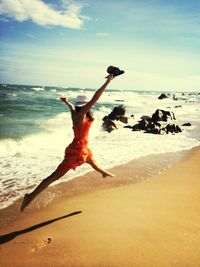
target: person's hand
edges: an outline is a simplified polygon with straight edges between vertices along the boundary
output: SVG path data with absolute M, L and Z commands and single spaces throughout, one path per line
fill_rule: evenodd
M 107 78 L 108 83 L 109 82 L 114 78 L 113 74 L 110 74 Z
M 60 96 L 60 100 L 64 102 L 66 102 L 66 96 Z

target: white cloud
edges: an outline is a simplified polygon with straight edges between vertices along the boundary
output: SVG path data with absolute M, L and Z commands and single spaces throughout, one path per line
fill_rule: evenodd
M 72 1 L 63 1 L 64 4 L 61 10 L 52 8 L 54 7 L 45 3 L 41 0 L 36 0 L 32 1 L 28 0 L 2 0 L 0 3 L 0 15 L 3 15 L 4 18 L 11 19 L 22 22 L 27 20 L 31 20 L 33 22 L 42 26 L 60 26 L 68 28 L 76 29 L 80 29 L 83 25 L 86 20 L 88 20 L 88 17 L 80 15 L 83 7 L 80 3 L 79 4 Z

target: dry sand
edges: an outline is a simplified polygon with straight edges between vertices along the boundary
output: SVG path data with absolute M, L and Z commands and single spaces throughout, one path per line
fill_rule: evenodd
M 154 267 L 158 266 L 200 267 L 200 147 L 192 150 L 184 159 L 162 173 L 140 183 L 95 191 L 60 199 L 39 210 L 27 209 L 8 225 L 0 229 L 0 267 L 38 267 L 99 266 L 113 266 Z M 122 174 L 126 180 L 126 168 L 128 175 L 135 172 L 132 164 L 126 164 Z M 120 173 L 120 168 L 115 168 L 111 171 L 116 172 L 116 180 Z M 3 212 L 3 219 L 6 220 L 6 212 Z

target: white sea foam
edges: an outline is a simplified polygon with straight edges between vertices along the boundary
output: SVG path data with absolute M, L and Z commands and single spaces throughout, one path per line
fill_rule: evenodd
M 33 87 L 32 90 L 39 91 L 44 91 L 44 87 Z
M 134 92 L 105 92 L 99 102 L 100 106 L 95 112 L 95 121 L 90 133 L 90 146 L 97 161 L 101 165 L 105 168 L 109 168 L 113 166 L 127 162 L 132 159 L 147 155 L 186 150 L 199 145 L 199 138 L 191 138 L 191 133 L 199 122 L 199 96 L 193 96 L 195 103 L 187 102 L 182 99 L 175 101 L 171 98 L 160 100 L 156 99 L 158 95 L 146 93 L 142 95 Z M 0 189 L 1 187 L 0 198 L 1 208 L 8 206 L 27 192 L 27 187 L 34 187 L 44 178 L 54 171 L 57 166 L 63 159 L 65 147 L 70 143 L 73 138 L 72 126 L 69 112 L 63 112 L 43 122 L 39 122 L 45 131 L 37 134 L 30 135 L 17 140 L 13 139 L 5 139 L 0 141 Z M 118 130 L 114 131 L 110 134 L 104 131 L 101 126 L 103 117 L 112 111 L 112 107 L 123 103 L 126 107 L 126 112 L 129 119 L 129 125 L 135 125 L 142 115 L 147 115 L 151 116 L 157 108 L 173 111 L 176 117 L 176 123 L 181 126 L 183 122 L 188 122 L 192 121 L 192 127 L 187 128 L 183 128 L 183 132 L 175 135 L 158 135 L 148 134 L 141 132 L 134 132 L 129 129 L 123 128 L 124 124 L 117 122 Z M 57 182 L 71 179 L 83 173 L 92 170 L 88 165 L 84 165 L 76 169 L 76 172 L 71 171 Z M 74 99 L 78 92 L 68 91 L 69 98 Z M 94 94 L 90 91 L 81 91 L 87 94 L 89 98 Z M 175 108 L 176 104 L 183 107 Z M 130 117 L 134 113 L 135 119 Z

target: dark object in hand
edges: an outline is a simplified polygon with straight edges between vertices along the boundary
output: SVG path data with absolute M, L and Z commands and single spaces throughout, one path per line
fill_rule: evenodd
M 124 73 L 124 71 L 119 69 L 119 68 L 113 66 L 109 66 L 107 69 L 107 71 L 109 74 L 110 76 L 112 73 L 113 77 L 114 77 L 118 76 Z M 107 75 L 106 79 L 108 77 Z

